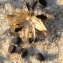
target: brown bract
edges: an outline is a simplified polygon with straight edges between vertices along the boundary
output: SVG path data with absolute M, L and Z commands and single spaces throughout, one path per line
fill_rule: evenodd
M 22 31 L 21 34 L 22 32 L 22 37 L 23 41 L 27 41 L 29 37 L 30 31 L 32 32 L 32 36 L 34 40 L 36 37 L 36 31 L 35 33 L 36 29 L 39 31 L 47 31 L 46 27 L 44 25 L 41 20 L 41 19 L 38 18 L 33 15 L 32 16 L 32 12 L 25 12 L 21 11 L 23 12 L 15 12 L 11 15 L 7 15 L 7 17 L 10 21 L 10 25 L 9 23 L 10 28 L 14 28 L 12 29 L 16 28 L 23 27 L 21 31 Z

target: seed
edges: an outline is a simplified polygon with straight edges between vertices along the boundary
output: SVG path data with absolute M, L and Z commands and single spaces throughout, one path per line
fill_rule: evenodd
M 22 53 L 21 57 L 23 58 L 27 56 L 28 52 L 25 48 L 22 48 L 21 51 Z
M 33 41 L 33 39 L 31 38 L 29 38 L 29 43 L 32 43 Z
M 41 15 L 37 15 L 36 17 L 42 19 L 40 20 L 44 20 L 47 19 L 46 15 L 42 14 Z
M 10 53 L 14 53 L 16 49 L 16 46 L 14 45 L 10 45 L 8 51 Z
M 22 39 L 18 36 L 12 39 L 12 43 L 18 45 L 21 43 L 22 43 Z
M 47 4 L 46 0 L 39 0 L 39 2 L 43 7 L 47 6 Z
M 15 28 L 15 32 L 17 32 L 21 30 L 22 30 L 23 27 L 19 27 L 21 28 Z
M 44 61 L 45 58 L 44 57 L 41 53 L 38 53 L 36 56 L 37 59 L 41 61 Z

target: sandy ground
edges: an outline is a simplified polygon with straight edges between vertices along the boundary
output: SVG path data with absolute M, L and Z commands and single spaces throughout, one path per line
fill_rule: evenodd
M 23 1 L 21 0 L 0 0 L 0 63 L 63 63 L 63 0 L 47 0 L 47 6 L 44 8 L 40 8 L 39 9 L 38 4 L 35 9 L 35 13 L 38 14 L 42 13 L 46 15 L 48 17 L 45 27 L 46 25 L 47 31 L 48 29 L 47 34 L 47 36 L 44 41 L 35 43 L 36 44 L 31 44 L 31 46 L 28 42 L 26 45 L 26 43 L 22 46 L 25 47 L 26 47 L 28 51 L 28 53 L 29 55 L 25 58 L 24 59 L 20 57 L 20 54 L 15 53 L 11 54 L 8 52 L 8 48 L 10 43 L 11 43 L 11 39 L 15 36 L 12 35 L 12 37 L 9 33 L 9 29 L 8 31 L 9 27 L 8 24 L 9 22 L 7 18 L 6 17 L 7 14 L 13 14 L 11 13 L 15 11 L 19 12 L 21 9 L 23 5 Z M 36 53 L 40 52 L 44 55 L 45 59 L 44 61 L 40 62 L 40 61 L 36 59 L 34 54 L 38 54 Z M 32 0 L 28 0 L 30 1 Z

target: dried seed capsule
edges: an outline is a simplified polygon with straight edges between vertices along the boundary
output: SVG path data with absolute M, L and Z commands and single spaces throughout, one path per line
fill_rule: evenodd
M 47 6 L 47 4 L 46 0 L 39 0 L 39 2 L 43 7 Z
M 14 45 L 10 45 L 8 49 L 9 54 L 10 53 L 14 53 L 16 49 L 16 46 Z
M 21 51 L 22 53 L 21 57 L 23 58 L 27 56 L 28 52 L 25 48 L 22 48 Z
M 44 57 L 41 53 L 38 53 L 36 56 L 37 59 L 41 61 L 44 61 L 45 58 Z
M 42 14 L 41 15 L 37 15 L 36 17 L 42 19 L 40 20 L 44 20 L 47 19 L 46 15 Z
M 22 39 L 18 36 L 12 39 L 12 43 L 18 45 L 21 43 L 22 43 Z
M 31 38 L 29 38 L 29 43 L 32 43 L 33 41 L 33 39 Z

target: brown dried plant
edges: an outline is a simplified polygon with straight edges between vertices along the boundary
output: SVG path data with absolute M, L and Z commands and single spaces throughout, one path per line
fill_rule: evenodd
M 29 35 L 32 31 L 32 37 L 35 41 L 36 35 L 36 30 L 43 32 L 41 31 L 47 31 L 47 30 L 42 21 L 40 21 L 42 20 L 33 15 L 32 11 L 25 12 L 21 11 L 22 12 L 13 12 L 13 14 L 11 15 L 7 15 L 7 17 L 10 21 L 10 22 L 9 26 L 14 29 L 16 28 L 23 27 L 21 31 L 22 35 L 22 37 L 23 41 L 27 41 L 29 37 Z

